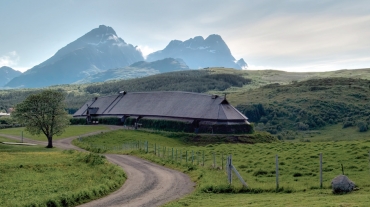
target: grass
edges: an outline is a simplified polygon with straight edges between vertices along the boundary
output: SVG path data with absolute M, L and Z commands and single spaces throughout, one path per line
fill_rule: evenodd
M 0 184 L 0 206 L 73 206 L 104 196 L 117 189 L 122 185 L 126 178 L 124 172 L 118 167 L 109 163 L 99 155 L 84 153 L 73 151 L 62 151 L 58 149 L 48 149 L 38 146 L 17 146 L 0 144 Z M 9 140 L 0 136 L 0 142 Z
M 340 196 L 329 193 L 325 190 L 314 190 L 309 192 L 298 192 L 289 194 L 273 193 L 249 194 L 213 194 L 197 193 L 177 201 L 164 205 L 166 207 L 176 207 L 189 206 L 206 207 L 210 206 L 217 207 L 221 207 L 225 206 L 232 207 L 249 206 L 254 207 L 265 206 L 284 207 L 291 206 L 289 207 L 302 206 L 329 206 L 352 207 L 366 207 L 370 201 L 370 195 L 357 191 L 347 195 L 342 195 Z
M 358 127 L 349 127 L 344 129 L 342 128 L 342 124 L 337 124 L 335 125 L 325 126 L 319 130 L 309 131 L 305 132 L 303 131 L 299 133 L 301 139 L 297 139 L 299 140 L 322 141 L 336 141 L 355 140 L 366 140 L 370 138 L 370 129 L 366 132 L 359 132 Z
M 55 136 L 54 135 L 53 140 L 57 140 L 70 137 L 81 135 L 89 133 L 98 131 L 107 130 L 109 129 L 109 127 L 104 125 L 93 125 L 95 126 L 89 125 L 73 125 L 68 127 L 67 127 L 64 133 L 60 136 Z M 21 137 L 22 130 L 24 138 L 27 138 L 35 140 L 43 141 L 47 141 L 46 137 L 42 134 L 38 135 L 32 135 L 27 132 L 24 127 L 21 127 L 17 128 L 12 128 L 2 129 L 0 130 L 0 134 L 12 135 L 15 136 Z
M 302 199 L 307 201 L 306 207 L 312 199 L 314 205 L 319 206 L 330 204 L 329 206 L 345 204 L 344 206 L 353 206 L 366 205 L 370 199 L 370 171 L 369 160 L 370 140 L 312 142 L 283 142 L 251 144 L 211 144 L 203 146 L 195 146 L 163 136 L 153 140 L 149 138 L 154 135 L 147 132 L 121 130 L 87 138 L 83 138 L 82 142 L 75 140 L 75 144 L 82 147 L 92 144 L 103 146 L 108 153 L 130 153 L 169 167 L 188 173 L 197 184 L 197 189 L 192 195 L 177 202 L 168 205 L 171 206 L 210 206 L 227 206 L 235 202 L 232 206 L 249 205 L 249 201 L 255 206 L 266 206 L 272 202 L 277 206 L 299 206 Z M 343 197 L 332 195 L 330 187 L 331 180 L 341 173 L 341 164 L 343 164 L 345 173 L 361 189 Z M 225 171 L 221 169 L 222 164 L 221 159 L 222 153 L 225 159 L 227 154 L 233 154 L 233 164 L 248 184 L 249 189 L 243 188 L 239 181 L 233 175 L 233 185 L 228 185 Z M 122 144 L 136 141 L 149 140 L 149 152 L 147 155 L 144 150 L 122 150 Z M 279 171 L 280 193 L 276 194 L 275 175 L 275 155 L 279 155 Z M 319 153 L 323 153 L 323 189 L 320 189 L 319 176 Z M 153 154 L 153 146 L 155 142 L 160 143 L 160 156 Z M 177 160 L 172 158 L 172 148 L 178 152 Z M 213 153 L 215 153 L 216 161 L 216 166 L 213 166 Z M 204 151 L 205 165 L 201 167 L 203 156 Z M 185 161 L 185 154 L 188 150 L 188 162 Z M 226 197 L 236 201 L 227 203 Z M 193 166 L 191 162 L 191 155 L 194 151 Z M 164 155 L 164 146 L 168 146 Z M 179 153 L 182 150 L 182 159 Z M 141 137 L 136 140 L 134 136 Z M 307 196 L 313 198 L 308 200 Z

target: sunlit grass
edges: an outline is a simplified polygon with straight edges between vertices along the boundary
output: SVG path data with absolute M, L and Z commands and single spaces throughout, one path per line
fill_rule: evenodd
M 300 206 L 300 200 L 305 201 L 302 205 L 309 206 L 310 198 L 313 205 L 320 206 L 327 204 L 324 197 L 328 196 L 329 206 L 343 203 L 349 206 L 360 206 L 370 200 L 369 196 L 370 190 L 370 166 L 369 160 L 370 140 L 311 142 L 285 142 L 252 144 L 211 144 L 204 146 L 196 146 L 163 136 L 153 140 L 149 138 L 154 135 L 146 132 L 122 130 L 118 132 L 113 132 L 82 139 L 82 142 L 74 141 L 78 145 L 93 144 L 97 146 L 105 146 L 108 153 L 130 153 L 172 168 L 188 173 L 197 184 L 197 190 L 190 196 L 168 206 L 176 206 L 186 205 L 193 206 L 229 206 L 226 197 L 234 201 L 230 206 L 270 206 L 271 202 L 276 206 Z M 341 164 L 343 165 L 345 174 L 356 183 L 360 190 L 347 195 L 348 199 L 339 199 L 331 193 L 330 182 L 336 176 L 342 174 Z M 233 164 L 248 184 L 249 189 L 243 188 L 236 176 L 233 176 L 233 184 L 229 187 L 225 170 L 226 158 L 230 153 L 233 157 Z M 145 147 L 142 151 L 124 148 L 122 151 L 123 143 L 149 140 L 149 153 L 145 153 Z M 279 193 L 276 194 L 275 155 L 279 156 Z M 323 153 L 323 189 L 320 189 L 319 153 Z M 154 142 L 157 148 L 157 152 L 154 156 Z M 189 158 L 186 163 L 186 151 Z M 175 155 L 172 159 L 172 148 Z M 205 162 L 203 167 L 203 152 Z M 215 154 L 216 167 L 213 158 Z M 262 200 L 264 196 L 270 198 Z M 240 193 L 238 194 L 226 194 L 228 193 Z M 224 161 L 220 160 L 223 155 Z M 309 199 L 304 199 L 306 195 Z
M 107 130 L 109 129 L 109 127 L 104 125 L 73 125 L 68 127 L 67 127 L 64 133 L 60 136 L 55 136 L 54 135 L 53 140 L 57 140 L 69 137 L 81 135 L 93 132 Z M 24 127 L 20 127 L 18 128 L 14 128 L 0 129 L 0 134 L 4 134 L 9 135 L 21 137 L 23 130 L 23 137 L 26 138 L 32 139 L 34 140 L 45 141 L 47 140 L 45 136 L 46 135 L 41 134 L 37 136 L 38 135 L 32 135 L 26 131 Z
M 0 184 L 0 206 L 73 206 L 105 195 L 120 187 L 125 180 L 125 176 L 122 170 L 118 167 L 107 162 L 99 156 L 92 156 L 88 154 L 72 151 L 62 151 L 56 148 L 50 149 L 38 146 L 20 146 L 0 144 Z M 101 159 L 100 164 L 94 164 L 90 162 L 91 158 L 96 159 Z M 0 137 L 0 142 L 9 140 Z

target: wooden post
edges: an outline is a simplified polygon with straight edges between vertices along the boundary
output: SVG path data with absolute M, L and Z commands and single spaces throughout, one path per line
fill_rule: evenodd
M 192 149 L 192 163 L 193 165 L 194 157 L 194 151 Z
M 188 151 L 186 151 L 186 164 L 188 161 Z
M 154 154 L 157 155 L 157 152 L 156 149 L 157 151 L 156 146 L 156 142 L 154 145 Z
M 323 180 L 322 167 L 322 163 L 323 165 L 322 160 L 322 153 L 320 153 L 320 187 L 322 190 L 323 184 Z
M 215 152 L 213 152 L 213 168 L 216 168 L 216 163 Z
M 221 170 L 223 170 L 223 163 L 224 159 L 223 154 L 222 152 L 221 161 L 222 159 Z
M 278 192 L 279 188 L 279 168 L 278 159 L 278 155 L 276 155 L 276 192 Z
M 172 160 L 174 160 L 174 151 L 172 147 Z
M 23 144 L 23 132 L 22 130 L 21 135 L 22 139 L 21 141 Z
M 228 176 L 230 186 L 232 183 L 232 175 L 231 171 L 232 161 L 232 155 L 229 155 L 228 160 Z
M 203 167 L 204 165 L 204 159 L 205 159 L 204 155 L 204 151 L 203 149 L 202 162 Z
M 147 149 L 146 148 L 146 153 L 149 153 L 149 143 L 150 142 L 146 141 L 146 145 Z
M 175 162 L 177 163 L 178 154 L 177 153 L 177 148 L 176 151 L 176 155 Z

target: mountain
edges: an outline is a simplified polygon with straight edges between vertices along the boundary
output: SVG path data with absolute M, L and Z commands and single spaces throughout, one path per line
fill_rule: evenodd
M 4 66 L 0 68 L 0 87 L 5 85 L 6 84 L 12 79 L 22 74 L 22 73 L 11 68 L 6 66 Z
M 108 69 L 124 67 L 136 62 L 144 60 L 142 53 L 137 48 L 130 44 L 127 44 L 123 39 L 119 38 L 113 28 L 102 25 L 101 24 L 99 27 L 92 30 L 86 34 L 62 48 L 53 56 L 39 65 L 35 66 L 21 75 L 10 81 L 6 86 L 9 87 L 42 87 L 59 84 L 66 84 L 75 82 L 88 76 Z
M 165 58 L 165 59 L 152 62 L 141 61 L 137 62 L 125 67 L 121 68 L 110 69 L 90 76 L 82 80 L 75 82 L 78 83 L 99 82 L 103 82 L 108 80 L 127 79 L 148 76 L 160 73 L 168 72 L 173 71 L 188 70 L 189 68 L 182 59 Z
M 243 58 L 242 58 L 235 63 L 240 66 L 241 69 L 247 69 L 248 68 L 248 64 L 245 62 Z
M 239 69 L 243 69 L 240 65 L 236 63 L 236 59 L 232 55 L 228 47 L 220 35 L 213 34 L 209 36 L 205 39 L 201 36 L 197 36 L 189 39 L 183 42 L 178 40 L 173 40 L 162 50 L 149 54 L 146 60 L 149 61 L 153 61 L 171 57 L 174 58 L 179 58 L 183 59 L 190 68 L 195 69 L 209 67 L 225 67 Z

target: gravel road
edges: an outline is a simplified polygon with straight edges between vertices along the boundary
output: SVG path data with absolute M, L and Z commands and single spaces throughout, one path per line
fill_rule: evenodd
M 195 185 L 186 174 L 170 169 L 164 167 L 136 157 L 127 155 L 105 154 L 106 158 L 111 162 L 123 168 L 128 178 L 124 184 L 120 189 L 105 197 L 80 205 L 82 207 L 113 207 L 117 206 L 132 207 L 141 206 L 139 207 L 154 206 L 159 206 L 171 201 L 175 200 L 192 192 Z M 52 143 L 56 147 L 64 149 L 73 149 L 83 151 L 85 151 L 71 144 L 72 140 L 79 137 L 73 137 L 55 141 Z M 47 142 L 36 141 L 24 138 L 25 142 L 33 143 L 46 146 Z M 0 134 L 1 136 L 19 140 L 19 137 Z M 87 135 L 95 134 L 94 132 Z

